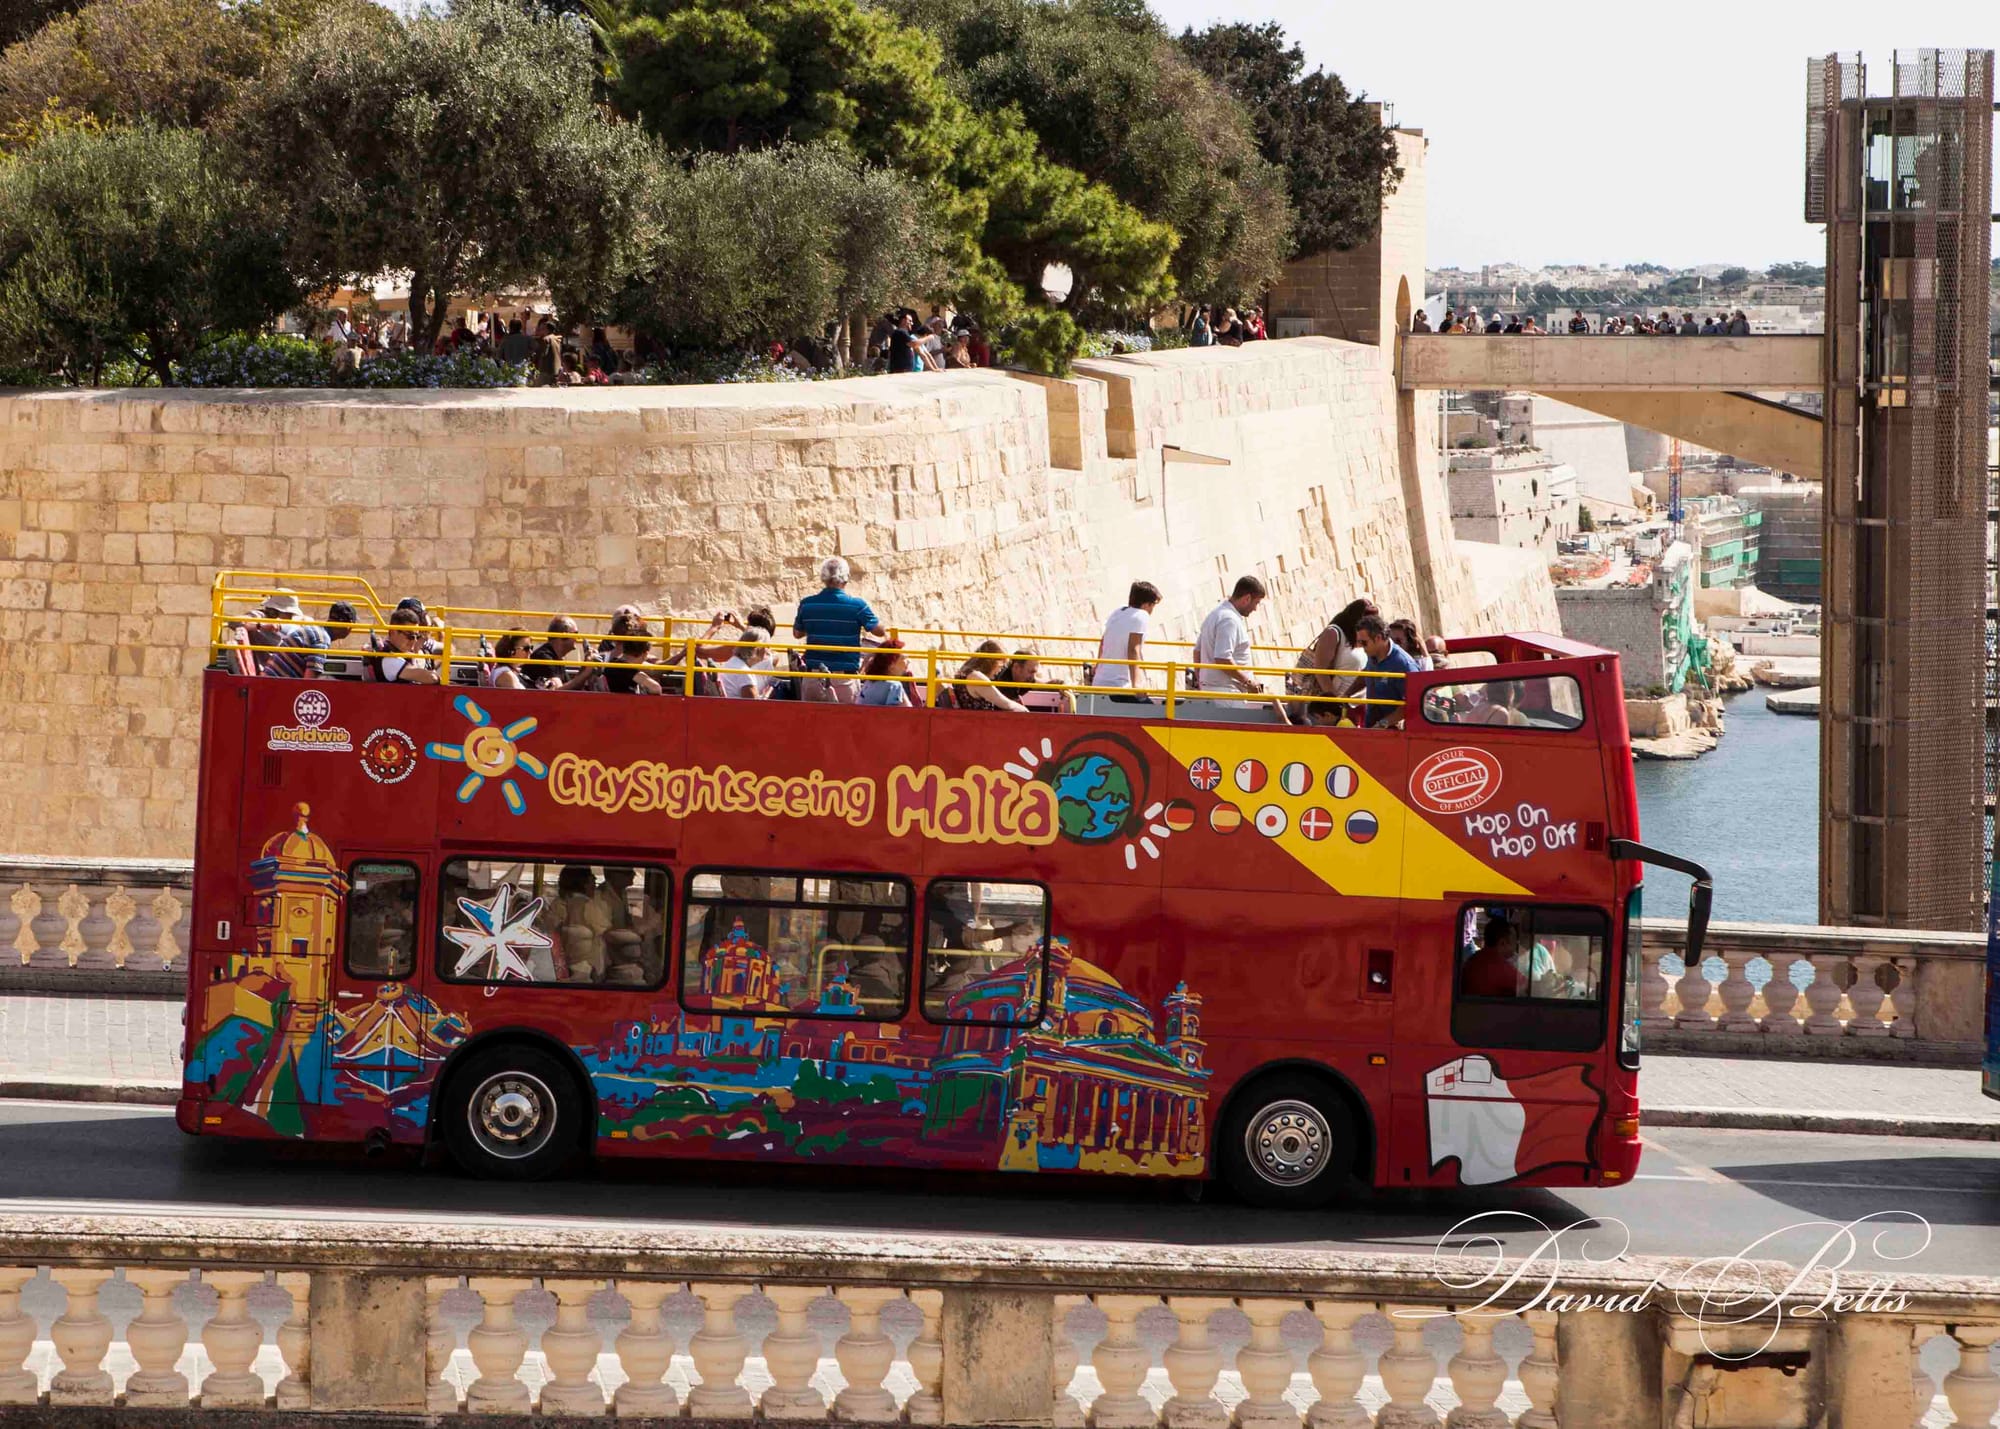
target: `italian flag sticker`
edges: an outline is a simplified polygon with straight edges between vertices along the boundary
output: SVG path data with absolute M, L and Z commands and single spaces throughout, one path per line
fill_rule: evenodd
M 1311 770 L 1303 762 L 1292 762 L 1282 766 L 1279 777 L 1280 788 L 1286 793 L 1295 796 L 1302 795 L 1310 789 L 1312 782 Z

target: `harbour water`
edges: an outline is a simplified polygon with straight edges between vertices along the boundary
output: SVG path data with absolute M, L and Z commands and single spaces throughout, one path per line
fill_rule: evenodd
M 1816 921 L 1817 877 L 1818 719 L 1772 714 L 1765 706 L 1766 691 L 1759 688 L 1730 697 L 1725 704 L 1725 734 L 1714 751 L 1692 761 L 1639 761 L 1635 767 L 1643 841 L 1652 846 L 1689 856 L 1706 865 L 1714 876 L 1714 915 L 1717 919 L 1808 924 Z M 1677 916 L 1686 908 L 1686 880 L 1654 868 L 1646 876 L 1646 912 L 1653 916 Z

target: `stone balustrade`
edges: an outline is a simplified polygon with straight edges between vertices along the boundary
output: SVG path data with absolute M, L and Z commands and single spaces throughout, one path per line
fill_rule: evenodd
M 1597 1303 L 1535 1299 L 1556 1262 L 1528 1266 L 1505 1294 L 1483 1304 L 1500 1275 L 1471 1290 L 1468 1261 L 1285 1250 L 640 1229 L 537 1222 L 495 1224 L 0 1216 L 0 1405 L 94 1408 L 92 1423 L 148 1424 L 158 1411 L 264 1410 L 255 1422 L 370 1410 L 397 1424 L 454 1415 L 1123 1429 L 1526 1429 L 1640 1423 L 1990 1425 L 2000 1396 L 1990 1348 L 2000 1336 L 2000 1280 L 1903 1285 L 1904 1299 L 1839 1313 L 1802 1313 L 1827 1287 L 1773 1262 L 1746 1262 L 1718 1283 L 1710 1268 L 1684 1286 L 1685 1262 L 1563 1263 L 1556 1289 Z M 1688 1287 L 1715 1295 L 1790 1284 L 1761 1316 L 1717 1299 L 1704 1317 Z M 1739 1358 L 1762 1347 L 1793 1355 L 1790 1368 Z M 1689 1420 L 1673 1417 L 1688 1395 L 1706 1400 Z
M 145 861 L 0 857 L 0 971 L 0 986 L 60 987 L 95 982 L 142 991 L 175 991 L 185 977 L 192 905 L 190 864 L 185 860 Z
M 1973 1066 L 1982 1060 L 1986 939 L 1975 933 L 1737 923 L 1711 923 L 1702 967 L 1688 968 L 1681 957 L 1686 930 L 1678 923 L 1647 920 L 1643 923 L 1641 1001 L 1645 1046 L 1659 1051 L 1803 1057 L 1860 1057 Z

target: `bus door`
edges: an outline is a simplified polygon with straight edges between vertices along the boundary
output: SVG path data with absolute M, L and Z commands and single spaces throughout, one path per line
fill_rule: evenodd
M 1390 1177 L 1399 1184 L 1497 1184 L 1524 1178 L 1561 1183 L 1587 1179 L 1601 1165 L 1596 1135 L 1604 1113 L 1617 1010 L 1612 962 L 1615 879 L 1608 844 L 1608 808 L 1596 725 L 1577 676 L 1518 664 L 1487 671 L 1475 667 L 1420 676 L 1409 720 L 1411 809 L 1468 854 L 1443 890 L 1405 890 L 1404 944 L 1424 971 L 1397 1001 L 1394 1133 Z
M 347 853 L 343 859 L 344 903 L 337 946 L 331 964 L 322 1053 L 318 1058 L 319 1100 L 350 1134 L 385 1128 L 397 1139 L 418 1139 L 425 1125 L 429 1092 L 443 1058 L 465 1037 L 463 1019 L 438 1012 L 418 956 L 431 895 L 428 855 L 416 852 L 385 849 Z

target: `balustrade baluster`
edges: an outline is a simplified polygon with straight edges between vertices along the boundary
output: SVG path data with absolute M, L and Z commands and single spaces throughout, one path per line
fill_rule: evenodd
M 39 1398 L 39 1384 L 37 1375 L 25 1369 L 25 1363 L 36 1338 L 36 1322 L 21 1309 L 22 1290 L 36 1275 L 31 1267 L 0 1267 L 0 1405 L 36 1403 Z
M 1674 1017 L 1674 1025 L 1678 1030 L 1702 1033 L 1715 1031 L 1718 1024 L 1707 1008 L 1713 990 L 1700 963 L 1688 960 L 1683 956 L 1684 972 L 1674 985 L 1679 1009 Z
M 123 969 L 134 950 L 130 935 L 130 926 L 140 907 L 124 885 L 115 885 L 108 891 L 103 904 L 104 914 L 110 921 L 112 927 L 105 946 L 115 968 Z
M 908 1297 L 923 1316 L 921 1330 L 908 1347 L 907 1358 L 919 1388 L 904 1405 L 904 1418 L 912 1425 L 937 1425 L 942 1423 L 941 1379 L 943 1362 L 941 1331 L 942 1291 L 921 1289 L 908 1292 Z M 1061 1335 L 1059 1322 L 1054 1334 Z
M 137 1367 L 128 1379 L 123 1396 L 128 1407 L 186 1409 L 190 1403 L 191 1389 L 188 1379 L 176 1367 L 190 1337 L 185 1319 L 173 1304 L 173 1294 L 190 1279 L 185 1269 L 132 1268 L 126 1271 L 126 1279 L 142 1293 L 141 1314 L 127 1325 L 126 1342 Z
M 1558 1316 L 1554 1311 L 1530 1310 L 1520 1316 L 1534 1336 L 1531 1350 L 1519 1366 L 1518 1377 L 1531 1406 L 1517 1421 L 1517 1429 L 1558 1429 L 1555 1407 L 1558 1390 L 1560 1370 L 1557 1347 Z
M 1456 1317 L 1463 1337 L 1460 1349 L 1451 1358 L 1446 1369 L 1459 1404 L 1446 1416 L 1446 1429 L 1510 1429 L 1508 1416 L 1497 1407 L 1497 1400 L 1507 1380 L 1507 1362 L 1493 1350 L 1494 1322 L 1477 1312 Z
M 1844 993 L 1834 975 L 1837 968 L 1844 966 L 1847 959 L 1845 954 L 1816 953 L 1809 956 L 1815 977 L 1803 994 L 1811 1013 L 1803 1022 L 1803 1031 L 1810 1036 L 1840 1036 L 1846 1033 L 1836 1013 Z
M 533 1286 L 533 1279 L 522 1277 L 476 1277 L 468 1280 L 469 1287 L 482 1297 L 483 1310 L 481 1323 L 468 1333 L 467 1349 L 479 1373 L 466 1390 L 467 1412 L 490 1414 L 525 1414 L 531 1411 L 530 1389 L 518 1376 L 529 1348 L 527 1335 L 519 1328 L 515 1313 L 515 1297 Z
M 1409 1314 L 1419 1307 L 1387 1306 L 1394 1344 L 1378 1358 L 1377 1372 L 1390 1399 L 1377 1415 L 1377 1429 L 1437 1429 L 1441 1421 L 1435 1411 L 1425 1402 L 1438 1373 L 1435 1357 L 1422 1341 L 1426 1319 Z
M 680 1288 L 671 1282 L 619 1281 L 617 1287 L 631 1309 L 631 1320 L 616 1340 L 615 1347 L 627 1379 L 616 1392 L 613 1413 L 619 1417 L 674 1417 L 679 1413 L 679 1399 L 672 1386 L 664 1381 L 674 1355 L 674 1340 L 663 1324 L 662 1304 Z
M 825 1396 L 810 1383 L 819 1363 L 821 1343 L 818 1333 L 808 1326 L 808 1307 L 827 1293 L 826 1287 L 813 1285 L 767 1285 L 762 1288 L 777 1308 L 777 1327 L 764 1337 L 763 1357 L 773 1382 L 760 1398 L 759 1413 L 765 1419 L 824 1419 L 828 1408 Z
M 1986 1426 L 1992 1423 L 1996 1410 L 2000 1408 L 2000 1374 L 1996 1374 L 1992 1362 L 1992 1345 L 2000 1336 L 2000 1325 L 1959 1325 L 1949 1326 L 1949 1332 L 1960 1350 L 1960 1361 L 1944 1378 L 1942 1391 L 1953 1412 L 1955 1425 L 1963 1426 Z
M 1670 986 L 1661 968 L 1663 953 L 1659 948 L 1641 943 L 1641 958 L 1640 997 L 1642 1011 L 1641 1022 L 1643 1028 L 1665 1029 L 1674 1026 L 1674 1017 L 1665 1009 Z
M 1850 1036 L 1873 1038 L 1889 1036 L 1890 1028 L 1877 1015 L 1887 994 L 1875 979 L 1878 970 L 1890 960 L 1877 954 L 1859 954 L 1853 960 L 1855 979 L 1847 994 L 1852 1011 L 1847 1030 Z
M 175 889 L 163 887 L 150 901 L 149 908 L 159 929 L 156 942 L 146 951 L 160 959 L 162 969 L 185 967 L 182 958 L 190 936 L 191 901 L 185 904 Z
M 116 926 L 106 906 L 111 888 L 83 890 L 73 884 L 69 892 L 77 895 L 70 905 L 75 911 L 72 931 L 76 947 L 70 954 L 70 966 L 106 971 L 116 965 L 109 947 Z
M 113 1339 L 113 1326 L 97 1304 L 101 1287 L 112 1278 L 111 1270 L 57 1268 L 50 1273 L 53 1280 L 64 1288 L 68 1299 L 62 1315 L 52 1324 L 50 1336 L 63 1367 L 52 1379 L 48 1402 L 57 1405 L 110 1405 L 113 1401 L 113 1379 L 101 1366 Z
M 425 1358 L 427 1377 L 427 1410 L 433 1414 L 457 1412 L 459 1404 L 457 1388 L 446 1375 L 457 1344 L 456 1334 L 442 1314 L 442 1302 L 447 1293 L 461 1284 L 460 1278 L 427 1278 L 426 1285 L 426 1335 Z
M 1756 996 L 1756 989 L 1746 975 L 1747 963 L 1753 955 L 1746 951 L 1730 949 L 1721 953 L 1725 966 L 1725 978 L 1715 991 L 1724 1010 L 1717 1028 L 1723 1034 L 1755 1034 L 1761 1031 L 1758 1019 L 1748 1011 Z
M 1067 1325 L 1070 1312 L 1087 1301 L 1087 1296 L 1056 1295 L 1052 1309 L 1052 1337 L 1050 1374 L 1052 1429 L 1081 1429 L 1085 1422 L 1084 1408 L 1070 1390 L 1080 1364 L 1081 1357 Z
M 1890 1033 L 1892 1037 L 1900 1039 L 1916 1038 L 1917 1032 L 1916 1020 L 1917 1000 L 1917 960 L 1911 956 L 1897 956 L 1890 961 L 1897 975 L 1896 985 L 1888 994 L 1893 1012 Z
M 1791 1036 L 1800 1034 L 1802 1029 L 1794 1008 L 1799 996 L 1799 989 L 1792 979 L 1792 967 L 1802 959 L 1798 953 L 1775 951 L 1767 954 L 1772 974 L 1763 991 L 1766 1013 L 1760 1025 L 1766 1035 Z
M 836 1287 L 835 1294 L 850 1311 L 850 1329 L 837 1340 L 834 1354 L 847 1383 L 833 1401 L 833 1418 L 849 1423 L 888 1423 L 898 1419 L 898 1407 L 893 1394 L 882 1384 L 894 1361 L 894 1344 L 880 1328 L 882 1307 L 901 1297 L 901 1291 L 890 1287 L 868 1286 L 864 1287 Z
M 693 1418 L 750 1418 L 754 1410 L 749 1393 L 738 1381 L 748 1357 L 749 1345 L 736 1324 L 736 1303 L 751 1291 L 747 1286 L 728 1284 L 696 1284 L 690 1287 L 704 1305 L 704 1325 L 690 1340 L 689 1351 L 700 1379 L 689 1392 L 687 1414 Z
M 557 1299 L 556 1322 L 542 1334 L 541 1350 L 551 1378 L 541 1388 L 539 1412 L 550 1415 L 601 1416 L 607 1411 L 603 1388 L 588 1377 L 597 1365 L 603 1346 L 602 1333 L 590 1322 L 589 1302 L 605 1283 L 593 1280 L 543 1280 L 542 1287 Z
M 250 1289 L 265 1280 L 261 1271 L 203 1271 L 202 1282 L 217 1291 L 218 1311 L 203 1328 L 201 1341 L 214 1367 L 201 1384 L 200 1403 L 203 1409 L 222 1407 L 262 1407 L 266 1397 L 262 1378 L 250 1369 L 263 1343 L 263 1328 L 249 1315 L 247 1300 Z
M 1090 1407 L 1087 1423 L 1094 1429 L 1146 1429 L 1157 1421 L 1152 1407 L 1139 1392 L 1149 1370 L 1149 1356 L 1136 1337 L 1136 1320 L 1142 1311 L 1160 1302 L 1156 1295 L 1099 1294 L 1089 1298 L 1107 1319 L 1106 1335 L 1092 1350 L 1091 1361 L 1103 1389 Z
M 56 901 L 56 907 L 65 923 L 56 948 L 63 956 L 67 966 L 74 968 L 87 947 L 82 934 L 82 925 L 90 912 L 91 904 L 89 899 L 76 884 L 72 883 L 65 887 Z
M 1356 1323 L 1374 1310 L 1373 1304 L 1319 1300 L 1312 1305 L 1313 1313 L 1324 1329 L 1323 1343 L 1308 1356 L 1307 1368 L 1320 1397 L 1307 1413 L 1307 1429 L 1369 1429 L 1369 1415 L 1357 1398 L 1366 1374 L 1366 1358 L 1354 1343 L 1353 1333 Z
M 1239 1429 L 1296 1429 L 1301 1419 L 1298 1411 L 1282 1397 L 1291 1384 L 1295 1357 L 1282 1336 L 1282 1322 L 1289 1312 L 1303 1307 L 1296 1301 L 1249 1299 L 1238 1303 L 1252 1325 L 1249 1341 L 1236 1354 L 1236 1368 L 1246 1395 L 1237 1405 L 1230 1420 Z
M 1163 1406 L 1161 1418 L 1168 1429 L 1224 1429 L 1230 1417 L 1213 1394 L 1223 1366 L 1223 1353 L 1210 1339 L 1209 1318 L 1213 1313 L 1234 1304 L 1228 1297 L 1170 1296 L 1166 1300 L 1178 1323 L 1178 1339 L 1164 1352 L 1163 1365 L 1176 1393 Z
M 310 1274 L 305 1272 L 281 1272 L 276 1277 L 276 1284 L 290 1295 L 291 1310 L 277 1332 L 277 1342 L 288 1372 L 275 1388 L 275 1405 L 281 1409 L 301 1410 L 311 1407 Z
M 1919 1323 L 1911 1326 L 1911 1369 L 1912 1415 L 1910 1429 L 1923 1429 L 1924 1422 L 1932 1410 L 1938 1391 L 1936 1383 L 1921 1365 L 1922 1350 L 1929 1341 L 1944 1333 L 1944 1326 L 1933 1323 Z

